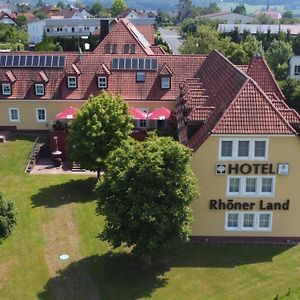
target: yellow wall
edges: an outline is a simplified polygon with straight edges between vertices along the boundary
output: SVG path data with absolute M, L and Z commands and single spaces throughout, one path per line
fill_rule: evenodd
M 192 225 L 192 236 L 250 236 L 285 237 L 300 237 L 300 191 L 299 187 L 300 183 L 300 161 L 299 157 L 300 149 L 300 140 L 295 136 L 252 136 L 255 138 L 268 138 L 269 142 L 268 151 L 268 159 L 265 161 L 241 160 L 229 161 L 219 160 L 219 144 L 220 136 L 211 136 L 205 142 L 193 155 L 192 166 L 194 172 L 198 179 L 201 193 L 200 197 L 194 201 L 192 205 L 194 221 Z M 227 175 L 216 175 L 216 163 L 250 163 L 272 163 L 277 166 L 277 163 L 289 163 L 289 175 L 273 175 L 276 177 L 275 192 L 274 197 L 248 197 L 226 196 L 227 179 Z M 224 200 L 231 199 L 241 202 L 253 202 L 257 203 L 260 199 L 270 202 L 282 202 L 290 198 L 290 206 L 289 210 L 277 210 L 273 211 L 272 232 L 225 231 L 225 218 L 226 210 L 209 210 L 209 200 L 220 198 Z M 237 138 L 238 136 L 223 136 L 223 138 Z M 249 136 L 240 136 L 243 138 L 249 138 Z M 254 209 L 254 211 L 259 211 L 259 209 Z M 232 209 L 231 212 L 236 212 Z
M 54 119 L 57 114 L 67 108 L 71 106 L 78 108 L 82 106 L 86 102 L 80 100 L 76 101 L 56 100 L 0 100 L 0 126 L 16 126 L 18 130 L 47 130 L 51 129 L 51 123 Z M 174 110 L 174 101 L 127 101 L 129 106 L 145 108 L 149 108 L 149 112 L 155 108 L 164 107 L 169 109 Z M 46 122 L 37 122 L 36 117 L 36 108 L 46 108 L 47 120 Z M 18 108 L 20 121 L 18 122 L 11 122 L 9 119 L 9 108 Z

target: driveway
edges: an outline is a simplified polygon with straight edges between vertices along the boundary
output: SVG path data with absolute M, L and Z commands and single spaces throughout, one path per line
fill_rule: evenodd
M 180 54 L 179 49 L 182 43 L 182 41 L 181 37 L 177 31 L 173 29 L 159 28 L 159 31 L 163 40 L 168 43 L 168 44 L 172 50 L 173 54 Z

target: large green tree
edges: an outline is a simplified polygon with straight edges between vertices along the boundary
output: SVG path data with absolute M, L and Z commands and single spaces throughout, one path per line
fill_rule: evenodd
M 115 17 L 124 12 L 126 9 L 127 8 L 125 0 L 114 0 L 113 5 L 111 7 L 111 14 L 114 18 Z
M 293 54 L 292 46 L 288 43 L 280 40 L 273 40 L 270 46 L 266 52 L 266 58 L 269 65 L 273 71 L 275 75 L 276 79 L 281 80 L 285 79 L 287 77 L 288 65 L 288 61 Z
M 4 199 L 3 195 L 0 192 L 0 238 L 7 238 L 11 233 L 16 223 L 16 210 L 13 202 L 8 200 Z
M 192 218 L 190 204 L 197 194 L 197 181 L 190 168 L 191 152 L 188 148 L 168 137 L 158 137 L 154 135 L 150 135 L 146 142 L 139 142 L 132 140 L 127 141 L 109 155 L 106 162 L 107 166 L 104 176 L 100 178 L 97 187 L 100 196 L 97 209 L 98 213 L 104 215 L 106 221 L 104 230 L 100 235 L 101 240 L 107 241 L 114 247 L 118 247 L 122 244 L 132 248 L 134 253 L 138 254 L 141 259 L 147 262 L 151 262 L 151 256 L 180 239 L 186 239 L 189 232 L 189 224 Z
M 73 121 L 70 126 L 69 139 L 69 155 L 72 160 L 78 162 L 83 167 L 90 170 L 97 171 L 98 178 L 101 170 L 104 166 L 104 161 L 110 152 L 119 146 L 122 140 L 127 139 L 133 127 L 132 119 L 128 112 L 128 105 L 121 97 L 112 95 L 104 91 L 102 91 L 99 96 L 91 96 L 87 102 L 82 107 Z
M 105 9 L 103 5 L 102 5 L 100 1 L 96 1 L 94 2 L 93 2 L 89 10 L 90 13 L 94 16 L 101 16 L 103 12 L 104 13 L 105 13 Z

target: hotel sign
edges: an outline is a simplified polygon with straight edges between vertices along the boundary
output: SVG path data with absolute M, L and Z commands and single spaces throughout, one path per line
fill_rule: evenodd
M 290 200 L 288 199 L 282 202 L 268 202 L 263 200 L 259 200 L 258 202 L 244 202 L 235 201 L 231 199 L 226 200 L 220 199 L 211 199 L 213 200 L 209 200 L 209 206 L 210 210 L 264 210 L 270 211 L 277 210 L 289 210 L 290 204 Z
M 238 175 L 242 174 L 243 175 L 252 174 L 275 175 L 275 174 L 282 175 L 288 175 L 289 170 L 289 166 L 288 163 L 278 163 L 277 166 L 275 164 L 263 163 L 251 163 L 253 164 L 245 163 L 241 164 L 237 163 L 230 164 L 219 163 L 217 164 L 216 165 L 216 174 L 219 175 Z

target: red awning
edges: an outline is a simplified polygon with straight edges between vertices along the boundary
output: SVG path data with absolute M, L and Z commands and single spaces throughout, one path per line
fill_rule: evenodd
M 170 120 L 174 119 L 174 115 L 169 109 L 163 108 L 158 108 L 152 111 L 152 112 L 148 114 L 148 119 L 151 120 Z
M 60 120 L 70 119 L 74 119 L 76 115 L 77 111 L 77 109 L 71 106 L 71 107 L 68 108 L 56 115 L 55 119 Z
M 130 109 L 129 107 L 129 112 L 133 118 L 133 119 L 138 120 L 146 120 L 147 118 L 147 113 L 143 112 L 143 111 L 137 108 L 131 107 Z

